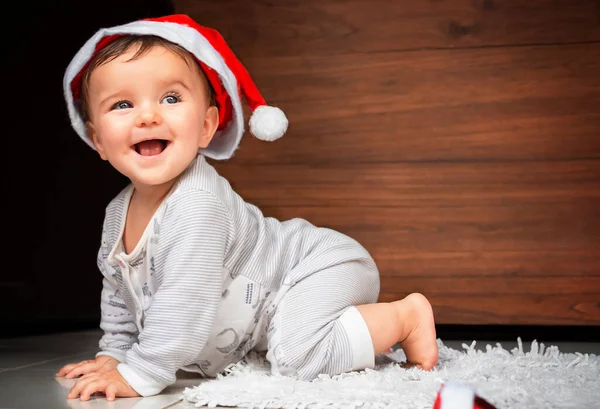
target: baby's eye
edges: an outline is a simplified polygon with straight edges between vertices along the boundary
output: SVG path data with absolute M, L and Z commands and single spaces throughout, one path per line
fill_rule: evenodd
M 119 101 L 112 106 L 112 109 L 117 110 L 131 108 L 132 106 L 132 104 L 127 101 Z
M 179 102 L 180 100 L 179 96 L 175 95 L 169 95 L 165 97 L 164 97 L 162 102 L 168 104 L 174 104 Z

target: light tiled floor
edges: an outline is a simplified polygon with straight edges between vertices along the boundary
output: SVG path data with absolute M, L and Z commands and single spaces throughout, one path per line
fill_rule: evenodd
M 169 407 L 173 409 L 181 409 L 191 406 L 178 403 L 180 392 L 186 387 L 193 387 L 200 380 L 193 375 L 183 374 L 176 384 L 154 397 L 142 398 L 118 399 L 113 402 L 107 402 L 104 397 L 93 397 L 88 403 L 77 400 L 66 400 L 66 394 L 76 380 L 57 379 L 53 376 L 59 368 L 65 364 L 93 357 L 97 350 L 100 331 L 86 331 L 51 335 L 8 339 L 0 339 L 0 409 L 60 409 L 64 408 L 83 409 L 93 408 L 130 409 L 157 409 Z M 562 352 L 576 352 L 600 354 L 600 343 L 554 343 L 544 342 L 548 345 L 557 345 Z M 463 341 L 443 341 L 449 347 L 460 349 Z M 502 342 L 502 346 L 507 349 L 513 348 L 517 342 Z M 477 346 L 482 349 L 490 341 L 478 341 Z M 525 344 L 527 351 L 529 346 Z

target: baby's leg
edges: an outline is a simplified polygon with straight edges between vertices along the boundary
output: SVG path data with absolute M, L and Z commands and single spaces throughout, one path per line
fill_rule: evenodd
M 379 287 L 379 276 L 372 262 L 365 260 L 354 260 L 330 266 L 298 281 L 293 284 L 278 303 L 274 315 L 270 318 L 267 332 L 268 344 L 267 358 L 271 364 L 271 372 L 286 375 L 294 375 L 301 379 L 312 380 L 320 374 L 336 375 L 345 372 L 373 367 L 375 357 L 369 329 L 360 313 L 354 306 L 377 302 Z
M 375 355 L 388 351 L 394 344 L 399 343 L 407 357 L 408 364 L 419 367 L 428 371 L 436 365 L 438 358 L 438 352 L 433 312 L 430 303 L 423 295 L 414 293 L 401 300 L 389 303 L 365 304 L 357 307 L 367 325 L 372 339 Z

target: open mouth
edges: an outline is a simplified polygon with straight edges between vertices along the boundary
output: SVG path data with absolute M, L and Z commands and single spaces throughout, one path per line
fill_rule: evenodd
M 132 146 L 132 147 L 139 155 L 149 157 L 159 155 L 166 149 L 170 142 L 166 140 L 158 139 L 153 139 L 140 142 Z

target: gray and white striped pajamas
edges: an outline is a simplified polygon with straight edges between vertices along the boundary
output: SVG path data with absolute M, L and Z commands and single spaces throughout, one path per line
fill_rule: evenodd
M 353 306 L 376 302 L 379 294 L 379 276 L 375 263 L 365 249 L 353 239 L 329 229 L 316 227 L 301 218 L 281 222 L 264 216 L 256 206 L 246 203 L 200 154 L 176 184 L 156 212 L 135 249 L 128 255 L 123 248 L 122 237 L 132 186 L 125 188 L 107 207 L 97 265 L 104 276 L 101 300 L 101 327 L 105 333 L 100 341 L 101 355 L 111 355 L 121 362 L 117 369 L 134 389 L 143 396 L 156 394 L 175 381 L 175 372 L 180 369 L 198 372 L 208 377 L 215 376 L 228 365 L 238 361 L 250 350 L 266 351 L 273 372 L 310 380 L 321 374 L 335 374 L 374 366 L 374 352 L 369 332 L 359 312 Z

